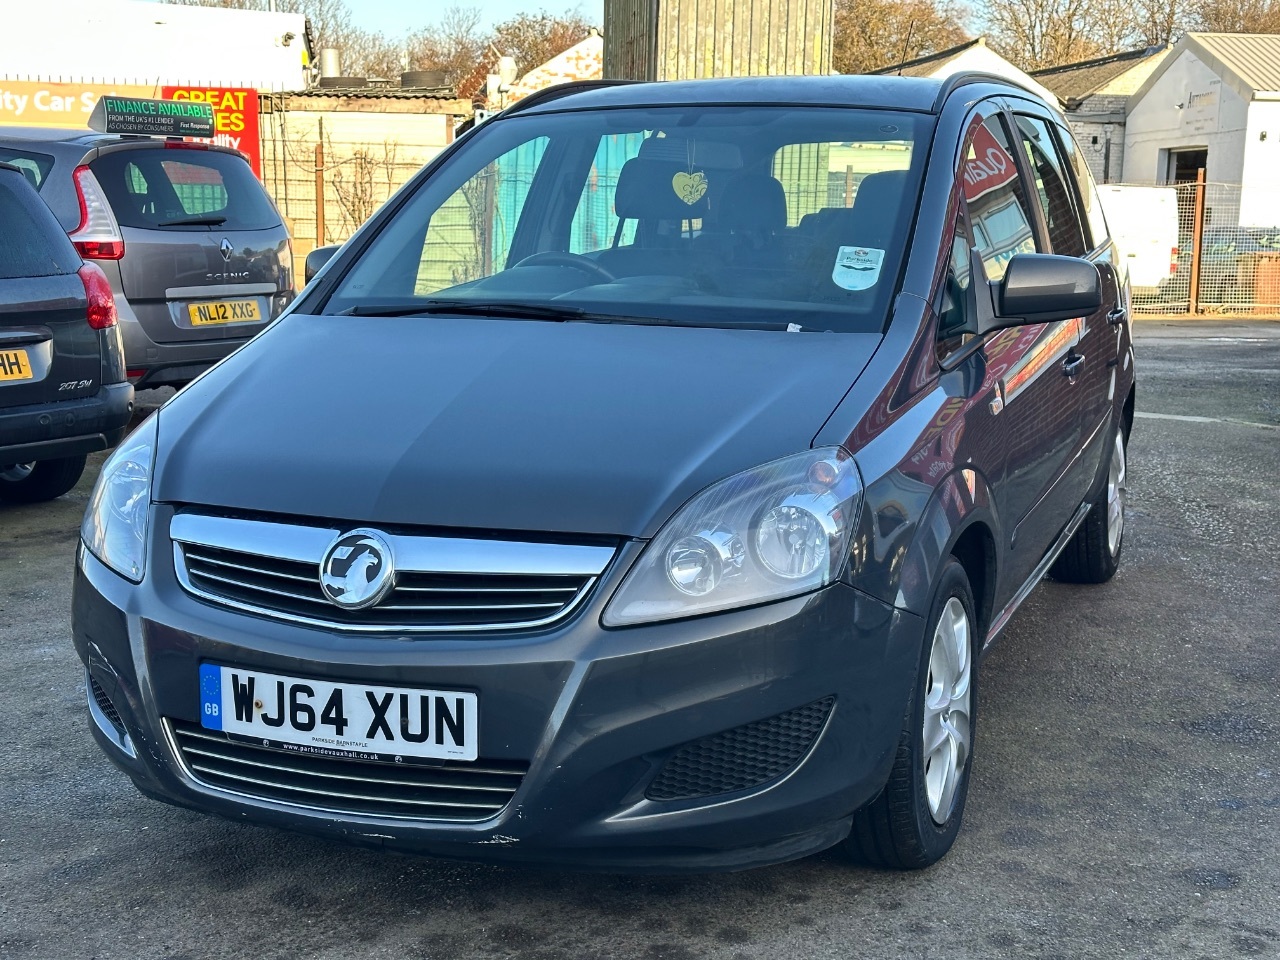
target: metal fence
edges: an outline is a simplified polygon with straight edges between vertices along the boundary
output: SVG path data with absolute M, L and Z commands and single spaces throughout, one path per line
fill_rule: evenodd
M 1264 185 L 1247 191 L 1241 184 L 1205 182 L 1166 185 L 1176 193 L 1177 209 L 1176 253 L 1170 249 L 1168 272 L 1153 286 L 1134 286 L 1133 306 L 1136 312 L 1149 315 L 1280 315 L 1280 185 Z M 1141 223 L 1136 235 L 1124 236 L 1125 227 L 1112 223 L 1122 257 L 1136 257 L 1134 250 L 1143 243 L 1154 245 L 1156 258 L 1165 247 L 1157 238 L 1165 230 L 1156 223 L 1146 224 L 1152 235 L 1143 236 Z M 1110 221 L 1121 219 L 1108 210 Z

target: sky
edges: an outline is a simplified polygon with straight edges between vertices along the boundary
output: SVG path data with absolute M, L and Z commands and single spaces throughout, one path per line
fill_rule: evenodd
M 383 32 L 394 36 L 436 21 L 442 11 L 452 5 L 455 0 L 346 0 L 355 20 L 362 28 Z M 465 7 L 474 6 L 482 11 L 485 26 L 490 27 L 522 12 L 539 12 L 544 9 L 554 15 L 576 8 L 599 26 L 603 21 L 603 0 L 548 0 L 544 2 L 525 0 L 457 0 L 457 5 Z

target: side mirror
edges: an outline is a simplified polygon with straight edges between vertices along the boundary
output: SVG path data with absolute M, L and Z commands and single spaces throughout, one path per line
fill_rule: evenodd
M 1093 263 L 1080 258 L 1043 254 L 1018 254 L 1009 261 L 1003 281 L 992 286 L 994 314 L 981 332 L 1028 324 L 1049 322 L 1094 314 L 1100 307 L 1102 301 L 1100 280 L 1097 268 Z
M 304 282 L 309 283 L 320 270 L 340 249 L 340 245 L 329 245 L 315 248 L 306 256 L 304 268 Z

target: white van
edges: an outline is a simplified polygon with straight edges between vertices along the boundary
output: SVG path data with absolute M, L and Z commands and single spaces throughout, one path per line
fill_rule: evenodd
M 1132 291 L 1135 296 L 1155 296 L 1160 283 L 1175 274 L 1178 265 L 1179 227 L 1176 189 L 1170 187 L 1101 185 L 1098 190 L 1111 235 L 1119 251 L 1122 263 L 1127 266 Z

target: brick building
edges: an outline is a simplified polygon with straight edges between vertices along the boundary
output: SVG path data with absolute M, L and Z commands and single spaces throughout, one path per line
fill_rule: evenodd
M 1036 71 L 1031 75 L 1054 94 L 1083 150 L 1083 154 L 1096 180 L 1105 183 L 1120 179 L 1124 158 L 1126 114 L 1130 99 L 1159 66 L 1171 49 L 1168 45 L 1144 48 Z

